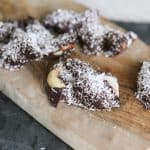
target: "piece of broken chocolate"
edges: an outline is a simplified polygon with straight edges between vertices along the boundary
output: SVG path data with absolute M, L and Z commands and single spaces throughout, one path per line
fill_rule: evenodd
M 88 55 L 98 55 L 103 54 L 108 57 L 113 56 L 114 56 L 120 53 L 124 50 L 128 48 L 137 37 L 135 33 L 131 32 L 128 32 L 124 34 L 111 28 L 107 26 L 98 24 L 94 22 L 91 23 L 82 23 L 82 25 L 78 28 L 77 32 L 81 43 L 83 48 L 83 52 Z
M 7 43 L 2 40 L 0 40 L 0 66 L 6 69 L 13 70 L 19 69 L 25 64 L 31 61 L 37 61 L 41 60 L 44 56 L 54 55 L 56 56 L 61 55 L 65 53 L 67 53 L 74 49 L 76 38 L 74 33 L 67 33 L 57 36 L 56 36 L 52 34 L 37 20 L 31 20 L 33 21 L 29 21 L 29 23 L 25 23 L 22 25 L 19 24 L 16 28 L 8 32 L 10 34 L 9 36 L 9 40 L 7 37 Z M 5 41 L 6 34 L 5 31 L 3 37 Z M 7 29 L 8 31 L 8 27 L 6 25 Z
M 150 109 L 150 61 L 144 61 L 140 71 L 138 75 L 137 87 L 136 98 L 147 108 L 145 109 Z
M 46 89 L 49 99 L 52 104 L 56 106 L 59 101 L 63 101 L 70 105 L 79 106 L 79 107 L 86 108 L 92 110 L 107 109 L 109 110 L 113 107 L 119 107 L 119 89 L 117 79 L 110 74 L 95 71 L 90 65 L 84 62 L 77 59 L 67 59 L 66 61 L 62 62 L 59 63 L 53 66 L 48 75 L 47 82 L 48 85 Z

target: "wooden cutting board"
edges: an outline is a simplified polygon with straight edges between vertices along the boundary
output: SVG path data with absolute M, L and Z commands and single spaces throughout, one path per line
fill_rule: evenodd
M 112 149 L 117 150 L 150 150 L 150 111 L 144 109 L 142 105 L 135 99 L 134 93 L 136 89 L 136 85 L 137 73 L 143 60 L 150 60 L 150 48 L 139 39 L 134 42 L 131 48 L 116 57 L 108 58 L 101 56 L 84 56 L 79 52 L 75 52 L 72 56 L 88 62 L 95 67 L 100 67 L 104 71 L 109 72 L 118 77 L 120 88 L 121 107 L 114 109 L 110 112 L 106 111 L 99 111 L 93 112 L 61 103 L 55 108 L 50 105 L 44 90 L 43 87 L 43 78 L 48 66 L 51 66 L 57 59 L 49 59 L 49 61 L 44 67 L 43 62 L 31 64 L 19 71 L 14 72 L 10 72 L 6 70 L 0 69 L 0 90 L 14 101 L 19 106 L 44 126 L 55 134 L 72 147 L 81 150 L 108 150 Z M 49 10 L 53 10 L 57 8 L 67 8 L 82 11 L 86 8 L 67 0 L 63 1 L 56 1 L 56 3 L 49 1 L 48 4 L 42 5 L 41 7 L 37 6 L 30 9 L 29 14 L 33 14 L 37 17 Z M 107 24 L 117 29 L 123 30 L 105 19 L 102 19 L 102 23 Z

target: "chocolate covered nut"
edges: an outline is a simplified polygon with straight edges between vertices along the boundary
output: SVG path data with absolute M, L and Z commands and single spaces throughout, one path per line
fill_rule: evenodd
M 136 98 L 148 109 L 150 109 L 150 61 L 144 61 L 140 71 L 138 75 L 137 87 Z
M 47 82 L 49 86 L 47 88 L 47 93 L 50 100 L 55 106 L 59 101 L 63 101 L 70 105 L 73 105 L 92 110 L 106 109 L 110 110 L 113 107 L 119 107 L 119 88 L 118 83 L 116 78 L 109 74 L 104 73 L 102 72 L 100 73 L 96 71 L 88 64 L 77 59 L 67 59 L 66 61 L 56 64 L 50 72 L 48 76 Z M 54 98 L 54 96 L 56 93 L 58 97 Z

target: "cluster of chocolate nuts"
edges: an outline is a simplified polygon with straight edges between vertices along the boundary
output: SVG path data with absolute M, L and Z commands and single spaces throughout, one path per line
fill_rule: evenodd
M 99 18 L 99 14 L 97 11 L 87 10 L 85 12 L 79 13 L 74 11 L 68 10 L 63 10 L 59 9 L 49 14 L 42 19 L 41 20 L 37 20 L 33 18 L 29 17 L 26 19 L 20 21 L 4 22 L 0 22 L 0 66 L 7 69 L 14 70 L 21 68 L 25 64 L 31 61 L 38 61 L 47 56 L 53 55 L 58 56 L 69 53 L 71 50 L 75 50 L 75 44 L 78 42 L 82 48 L 82 52 L 88 55 L 96 55 L 103 54 L 106 56 L 113 56 L 119 54 L 123 50 L 130 46 L 133 41 L 137 36 L 133 32 L 129 32 L 125 34 L 119 32 L 106 26 L 101 24 Z
M 73 50 L 75 50 L 75 44 L 79 44 L 82 49 L 81 51 L 86 55 L 103 55 L 107 57 L 111 57 L 117 55 L 130 46 L 137 37 L 137 35 L 132 32 L 122 33 L 107 26 L 101 23 L 99 17 L 100 15 L 98 11 L 88 10 L 80 13 L 70 10 L 65 10 L 59 9 L 45 16 L 43 19 L 39 20 L 29 17 L 26 19 L 18 21 L 14 21 L 0 22 L 0 67 L 11 70 L 15 70 L 19 69 L 27 63 L 33 61 L 39 61 L 45 57 L 50 57 L 48 56 L 56 57 L 68 54 Z M 48 74 L 46 90 L 50 101 L 56 107 L 59 101 L 63 101 L 70 105 L 73 105 L 92 110 L 108 109 L 109 110 L 114 107 L 119 107 L 119 87 L 117 79 L 109 73 L 98 72 L 92 68 L 89 64 L 77 59 L 66 59 L 54 65 Z M 144 62 L 139 75 L 137 97 L 147 108 L 150 108 L 150 62 Z
M 69 59 L 63 62 L 60 62 L 53 67 L 50 71 L 48 75 L 47 82 L 48 83 L 47 90 L 48 95 L 50 100 L 52 104 L 56 106 L 59 101 L 64 101 L 68 104 L 86 108 L 94 110 L 97 109 L 110 109 L 113 107 L 119 107 L 119 87 L 116 78 L 111 75 L 94 71 L 89 65 L 79 60 L 73 59 Z M 49 14 L 43 19 L 43 23 L 46 28 L 50 30 L 52 28 L 60 34 L 69 33 L 75 33 L 77 36 L 77 40 L 82 48 L 82 52 L 87 55 L 98 55 L 102 54 L 105 56 L 109 57 L 117 55 L 130 46 L 137 37 L 136 33 L 128 32 L 124 34 L 109 27 L 100 23 L 99 16 L 99 12 L 95 11 L 88 10 L 82 13 L 72 11 L 64 10 L 60 9 Z M 150 103 L 148 99 L 148 104 Z
M 63 33 L 74 32 L 76 33 L 78 42 L 79 42 L 81 47 L 82 47 L 82 52 L 84 52 L 84 54 L 91 55 L 98 55 L 103 54 L 106 56 L 113 56 L 118 54 L 129 47 L 132 43 L 137 37 L 137 35 L 136 34 L 132 32 L 128 32 L 124 34 L 109 27 L 100 23 L 99 15 L 100 17 L 100 15 L 98 11 L 96 11 L 88 10 L 82 13 L 75 12 L 73 11 L 63 10 L 59 9 L 59 10 L 53 12 L 49 14 L 44 18 L 43 22 L 45 26 L 49 29 L 51 28 L 55 28 L 59 33 Z

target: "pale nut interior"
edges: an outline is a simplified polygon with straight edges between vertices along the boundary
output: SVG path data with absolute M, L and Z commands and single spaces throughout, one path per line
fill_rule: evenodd
M 52 54 L 55 56 L 60 56 L 64 53 L 63 52 L 61 49 L 60 51 L 58 51 Z
M 107 80 L 114 90 L 117 96 L 119 96 L 119 87 L 117 79 L 111 76 L 106 76 L 106 80 Z
M 47 79 L 47 82 L 50 87 L 55 88 L 64 88 L 65 86 L 65 85 L 62 80 L 58 77 L 61 70 L 61 68 L 57 68 L 49 72 Z

